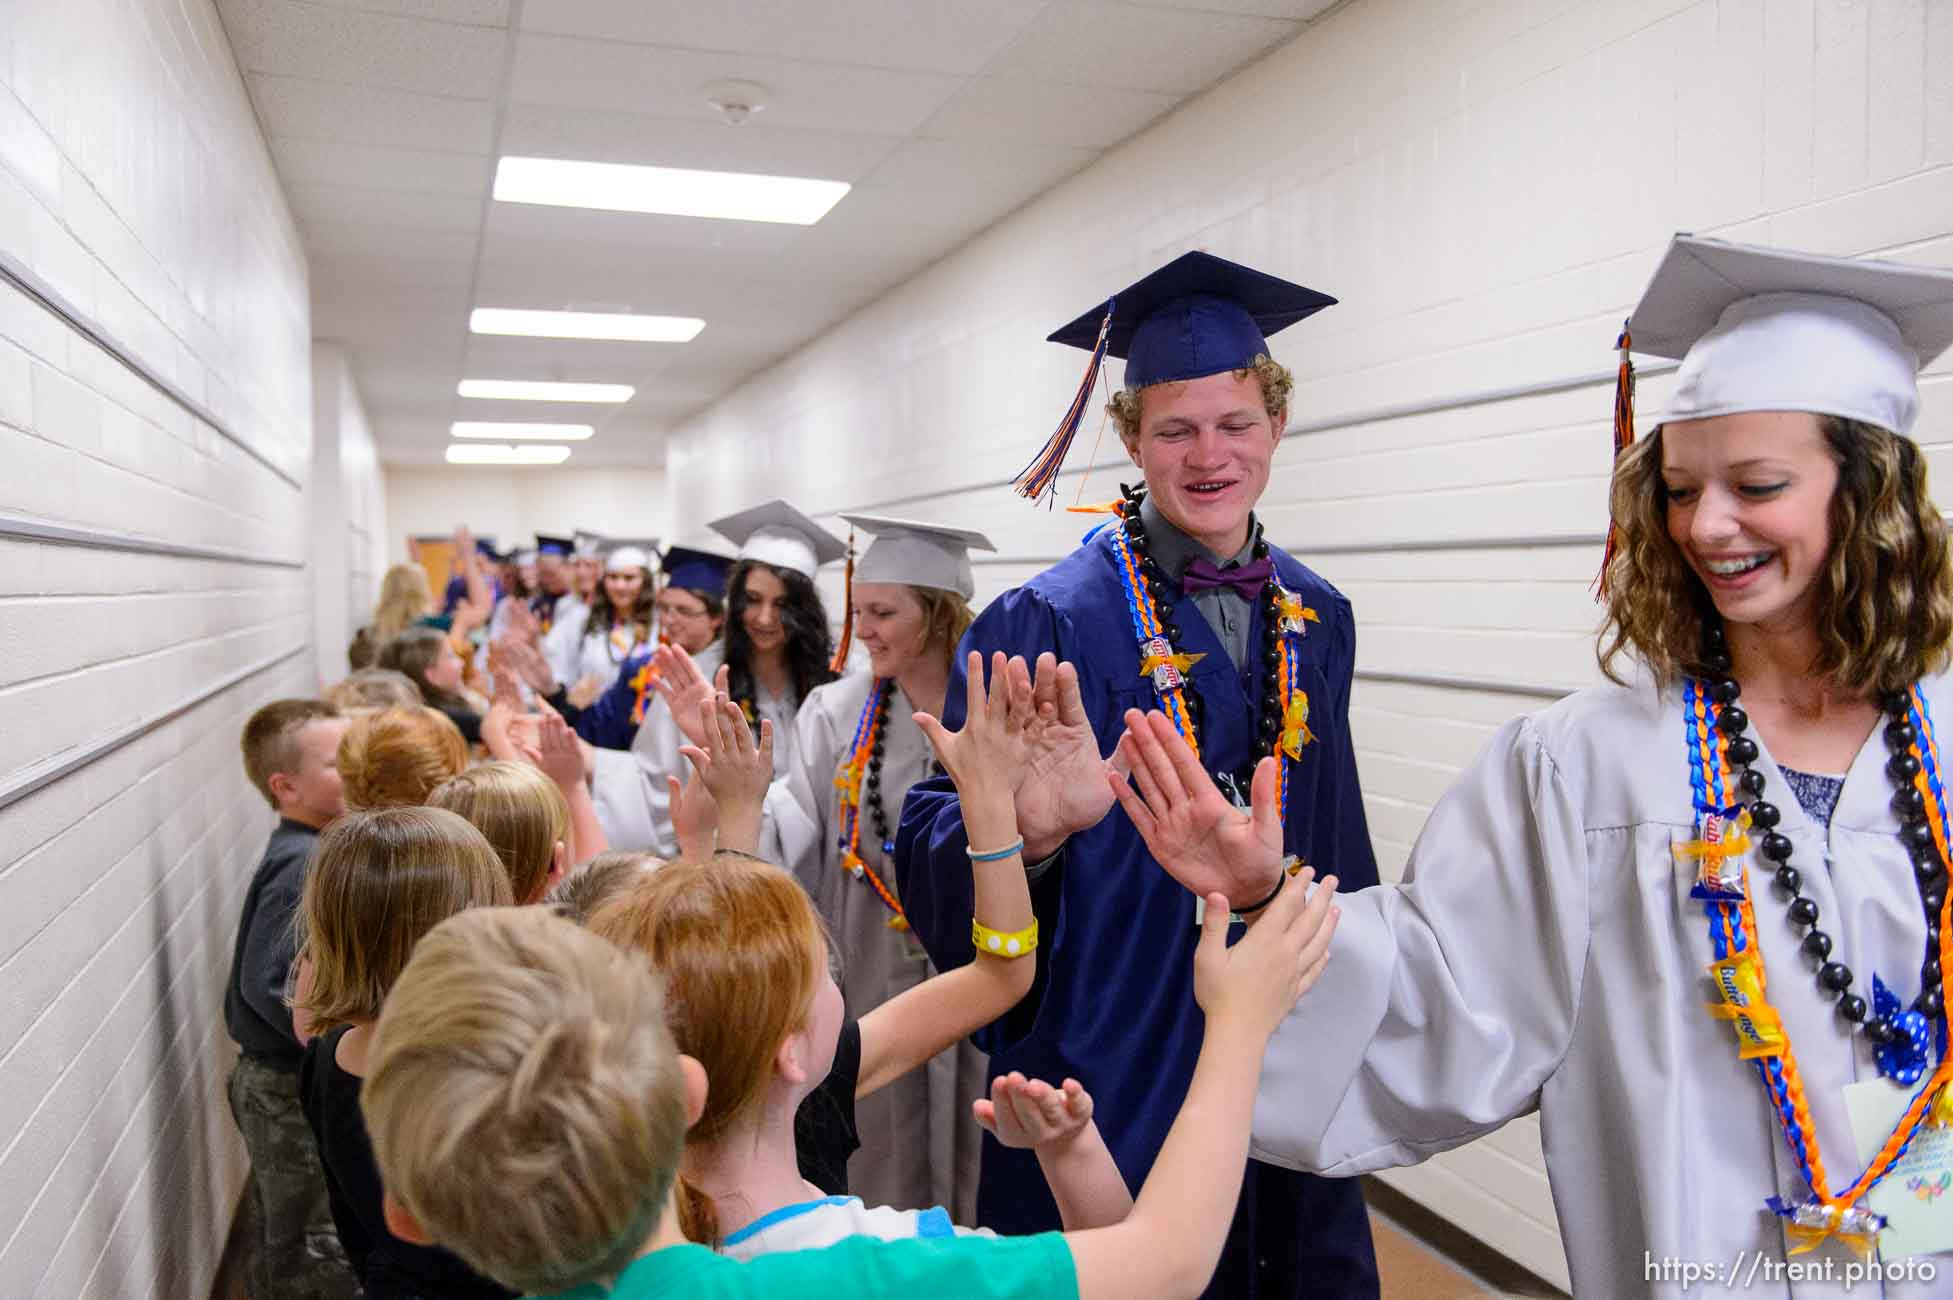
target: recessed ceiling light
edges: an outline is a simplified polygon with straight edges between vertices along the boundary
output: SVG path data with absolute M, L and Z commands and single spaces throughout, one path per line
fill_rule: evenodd
M 475 379 L 463 379 L 456 390 L 460 396 L 496 400 L 521 400 L 599 403 L 620 403 L 628 401 L 635 392 L 633 386 L 620 384 Z
M 537 445 L 477 444 L 459 443 L 450 445 L 446 450 L 447 463 L 489 465 L 539 465 L 558 464 L 569 458 L 572 449 L 559 445 Z
M 458 438 L 518 439 L 560 441 L 578 441 L 588 439 L 594 435 L 594 427 L 588 424 L 487 421 L 456 421 L 451 426 L 451 434 Z
M 809 225 L 819 222 L 852 187 L 846 182 L 753 174 L 523 157 L 503 157 L 498 162 L 493 197 L 500 201 L 722 219 Z
M 615 313 L 478 308 L 471 311 L 470 330 L 477 334 L 676 343 L 689 342 L 703 329 L 705 322 L 699 318 Z

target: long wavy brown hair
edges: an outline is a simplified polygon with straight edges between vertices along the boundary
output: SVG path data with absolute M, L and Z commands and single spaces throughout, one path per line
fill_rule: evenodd
M 1953 557 L 1949 557 L 1947 527 L 1929 493 L 1925 461 L 1915 443 L 1880 427 L 1837 417 L 1820 416 L 1820 427 L 1840 472 L 1830 507 L 1831 552 L 1815 584 L 1819 651 L 1809 671 L 1838 687 L 1858 692 L 1898 690 L 1946 666 L 1953 635 Z M 1662 685 L 1712 671 L 1704 659 L 1704 629 L 1716 613 L 1709 595 L 1668 534 L 1660 428 L 1618 457 L 1609 499 L 1618 540 L 1606 573 L 1606 613 L 1597 650 L 1601 669 L 1612 681 L 1625 682 L 1616 665 L 1623 655 L 1641 661 Z

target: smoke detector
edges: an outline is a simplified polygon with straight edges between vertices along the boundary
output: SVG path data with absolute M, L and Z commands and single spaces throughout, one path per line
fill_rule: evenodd
M 710 83 L 701 89 L 706 101 L 727 125 L 738 126 L 766 108 L 770 91 L 761 84 L 743 80 L 723 80 Z

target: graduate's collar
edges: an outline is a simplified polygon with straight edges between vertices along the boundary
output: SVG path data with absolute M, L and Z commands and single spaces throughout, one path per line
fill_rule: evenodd
M 1177 582 L 1189 561 L 1196 557 L 1204 557 L 1219 567 L 1245 563 L 1253 558 L 1255 546 L 1262 536 L 1262 526 L 1252 513 L 1246 542 L 1243 547 L 1231 556 L 1224 557 L 1212 551 L 1171 522 L 1158 508 L 1149 492 L 1143 499 L 1139 515 L 1146 532 L 1150 555 L 1164 573 Z

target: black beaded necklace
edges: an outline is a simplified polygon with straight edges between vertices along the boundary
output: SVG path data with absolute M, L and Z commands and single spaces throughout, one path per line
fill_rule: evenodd
M 892 681 L 881 691 L 874 720 L 874 740 L 871 750 L 862 795 L 862 803 L 869 815 L 871 830 L 886 859 L 893 861 L 895 849 L 881 795 L 881 775 L 886 743 L 889 700 L 897 691 Z M 928 770 L 930 776 L 942 775 L 941 764 L 932 757 Z
M 1893 1045 L 1906 1036 L 1901 1026 L 1902 1011 L 1874 1015 L 1863 996 L 1849 992 L 1855 976 L 1843 961 L 1832 960 L 1833 940 L 1819 925 L 1818 903 L 1802 894 L 1803 874 L 1791 864 L 1793 842 L 1777 830 L 1782 811 L 1761 798 L 1765 785 L 1764 774 L 1752 766 L 1761 753 L 1755 741 L 1746 735 L 1750 719 L 1739 705 L 1740 685 L 1730 672 L 1731 662 L 1722 628 L 1713 623 L 1707 628 L 1704 662 L 1717 676 L 1707 687 L 1717 706 L 1716 726 L 1725 738 L 1725 758 L 1749 800 L 1750 823 L 1763 833 L 1757 850 L 1775 868 L 1775 883 L 1789 897 L 1788 916 L 1806 929 L 1801 948 L 1818 964 L 1816 978 L 1823 995 L 1837 999 L 1838 1014 L 1849 1023 L 1862 1026 L 1866 1038 L 1876 1049 Z M 1921 968 L 1921 991 L 1910 1008 L 1932 1022 L 1944 1007 L 1937 929 L 1947 889 L 1946 871 L 1926 815 L 1925 798 L 1914 783 L 1922 767 L 1910 750 L 1921 739 L 1910 718 L 1911 701 L 1907 692 L 1891 692 L 1880 698 L 1881 710 L 1888 718 L 1883 735 L 1893 754 L 1885 768 L 1897 791 L 1890 803 L 1901 822 L 1899 837 L 1911 859 L 1927 922 L 1927 949 Z
M 1262 642 L 1263 692 L 1254 755 L 1238 773 L 1230 774 L 1240 798 L 1245 798 L 1256 762 L 1262 757 L 1279 754 L 1283 721 L 1279 681 L 1283 636 L 1279 606 L 1279 583 L 1270 580 L 1259 598 L 1262 609 Z M 1165 636 L 1176 652 L 1180 647 L 1181 631 L 1174 621 L 1173 598 L 1181 593 L 1151 556 L 1141 512 L 1146 490 L 1122 484 L 1121 528 L 1139 565 Z M 1198 693 L 1186 689 L 1184 696 L 1190 720 L 1199 736 L 1203 707 Z M 1269 548 L 1264 538 L 1257 536 L 1252 554 L 1257 560 L 1269 557 Z

